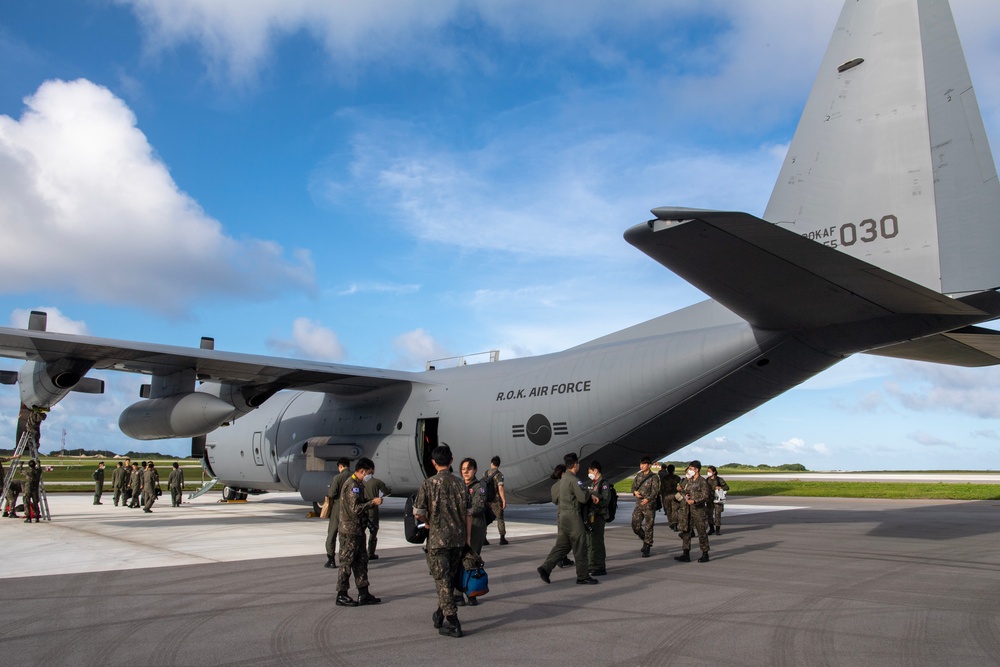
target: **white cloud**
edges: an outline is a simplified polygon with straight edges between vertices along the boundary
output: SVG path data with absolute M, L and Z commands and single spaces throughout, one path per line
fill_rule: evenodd
M 273 242 L 253 239 L 236 240 L 226 235 L 220 223 L 207 215 L 196 202 L 179 189 L 141 131 L 131 110 L 107 89 L 82 79 L 74 81 L 48 81 L 24 101 L 27 109 L 19 120 L 0 115 L 0 229 L 5 241 L 4 263 L 0 264 L 0 291 L 59 289 L 87 301 L 135 305 L 174 315 L 185 311 L 194 299 L 210 294 L 263 298 L 288 288 L 312 289 L 314 268 L 307 253 L 298 250 L 294 261 L 285 260 L 281 247 Z
M 28 309 L 13 309 L 10 318 L 10 327 L 26 329 L 28 324 L 31 311 L 37 311 L 46 313 L 46 331 L 82 335 L 89 335 L 90 331 L 85 322 L 71 319 L 63 314 L 58 308 L 51 306 L 43 306 L 38 308 Z
M 308 318 L 301 317 L 295 319 L 292 324 L 291 339 L 282 339 L 272 338 L 267 341 L 269 347 L 279 353 L 312 360 L 335 361 L 342 360 L 345 356 L 345 351 L 336 333 L 332 330 Z
M 940 447 L 953 448 L 956 443 L 942 439 L 922 431 L 910 433 L 906 435 L 906 438 L 923 446 L 932 447 Z
M 426 362 L 437 359 L 442 359 L 454 355 L 441 345 L 427 332 L 423 328 L 418 329 L 402 334 L 393 341 L 393 348 L 399 358 L 392 366 L 404 369 L 419 370 L 424 370 Z
M 378 283 L 380 282 L 359 283 L 355 282 L 336 293 L 340 296 L 348 296 L 357 294 L 372 293 L 385 293 L 401 295 L 416 293 L 420 289 L 420 285 L 414 284 Z

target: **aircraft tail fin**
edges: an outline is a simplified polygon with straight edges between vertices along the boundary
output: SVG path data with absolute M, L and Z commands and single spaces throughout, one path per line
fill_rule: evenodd
M 940 293 L 955 295 L 1000 287 L 1000 185 L 949 4 L 940 0 L 884 0 L 877 2 L 846 2 L 763 218 Z

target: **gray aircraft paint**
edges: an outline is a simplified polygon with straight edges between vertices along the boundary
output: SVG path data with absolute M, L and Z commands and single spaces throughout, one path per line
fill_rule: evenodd
M 1000 245 L 995 217 L 1000 210 L 996 175 L 948 4 L 929 0 L 847 1 L 763 220 L 741 213 L 665 207 L 653 209 L 654 219 L 626 230 L 625 240 L 704 291 L 711 299 L 555 354 L 414 373 L 48 333 L 38 324 L 28 331 L 0 328 L 0 354 L 28 360 L 19 377 L 22 398 L 47 408 L 81 385 L 73 383 L 92 368 L 153 374 L 149 398 L 126 410 L 120 421 L 123 430 L 145 440 L 205 429 L 205 462 L 223 482 L 242 489 L 297 489 L 307 501 L 321 499 L 340 455 L 372 457 L 379 475 L 398 493 L 414 491 L 427 472 L 422 432 L 452 446 L 457 459 L 472 455 L 483 468 L 493 455 L 502 456 L 508 499 L 548 500 L 549 470 L 571 450 L 601 462 L 612 480 L 631 472 L 642 455 L 665 456 L 855 353 L 864 352 L 970 366 L 1000 363 L 1000 335 L 971 325 L 1000 317 L 1000 267 L 992 259 Z M 233 408 L 231 415 L 216 401 L 180 399 L 193 393 L 208 394 Z

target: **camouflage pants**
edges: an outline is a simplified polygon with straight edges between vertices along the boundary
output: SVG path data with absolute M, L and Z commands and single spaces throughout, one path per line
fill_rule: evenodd
M 697 508 L 693 506 L 684 504 L 679 513 L 679 529 L 684 551 L 690 551 L 692 534 L 697 532 L 700 547 L 703 552 L 709 552 L 709 543 L 707 533 L 707 519 L 706 508 Z
M 434 578 L 438 600 L 438 606 L 445 617 L 457 615 L 457 610 L 454 599 L 454 580 L 462 561 L 463 547 L 428 548 L 426 557 L 430 574 Z
M 642 505 L 639 500 L 636 504 L 632 514 L 631 525 L 633 532 L 643 540 L 644 545 L 652 545 L 653 543 L 655 512 L 652 504 Z
M 676 525 L 680 519 L 678 517 L 680 509 L 682 503 L 674 498 L 674 494 L 671 494 L 666 497 L 664 504 L 664 512 L 668 519 L 668 525 Z
M 506 533 L 506 530 L 504 518 L 504 511 L 502 508 L 502 503 L 498 495 L 497 498 L 492 502 L 488 504 L 490 508 L 496 516 L 495 523 L 499 533 L 500 537 L 504 537 Z
M 35 492 L 23 491 L 23 500 L 24 510 L 26 517 L 35 518 L 35 519 L 39 518 L 39 513 L 38 496 L 37 491 Z
M 374 517 L 370 516 L 371 526 L 369 533 L 367 550 L 369 557 L 375 555 L 378 541 L 377 537 L 379 530 L 379 518 L 377 514 Z
M 715 502 L 714 507 L 714 521 L 710 522 L 715 526 L 721 526 L 721 516 L 724 510 L 724 503 Z
M 356 585 L 359 590 L 369 587 L 368 574 L 368 553 L 365 546 L 363 533 L 350 535 L 340 534 L 340 566 L 338 572 L 337 589 L 338 593 L 347 593 L 350 586 L 350 577 L 353 572 Z

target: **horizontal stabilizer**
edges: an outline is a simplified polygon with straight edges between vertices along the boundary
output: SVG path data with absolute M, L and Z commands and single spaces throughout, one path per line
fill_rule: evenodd
M 659 208 L 652 211 L 658 218 L 626 230 L 624 239 L 759 329 L 792 331 L 867 321 L 893 315 L 982 316 L 984 310 L 948 297 L 834 249 L 746 213 L 677 208 Z
M 1000 364 L 1000 331 L 971 326 L 949 332 L 872 350 L 867 354 L 896 358 L 946 364 L 967 367 L 980 367 Z

